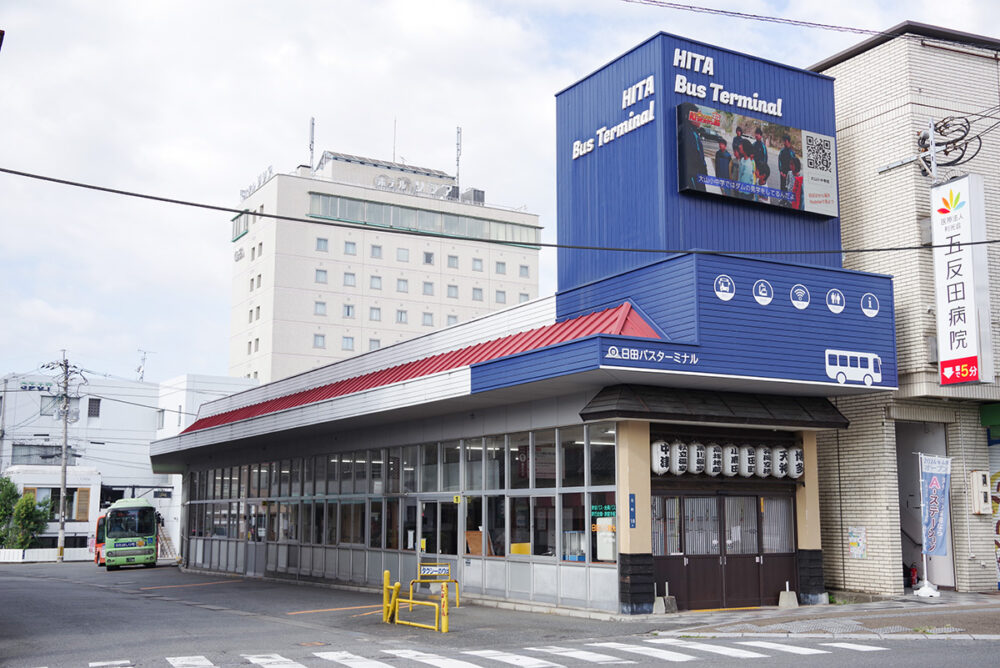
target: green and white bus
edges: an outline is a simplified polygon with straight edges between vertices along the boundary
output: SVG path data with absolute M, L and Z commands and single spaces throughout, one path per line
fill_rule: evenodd
M 105 530 L 104 559 L 108 570 L 115 570 L 124 565 L 136 565 L 141 564 L 146 567 L 155 567 L 157 558 L 157 520 L 155 508 L 148 500 L 136 498 L 129 498 L 116 501 L 105 511 Z

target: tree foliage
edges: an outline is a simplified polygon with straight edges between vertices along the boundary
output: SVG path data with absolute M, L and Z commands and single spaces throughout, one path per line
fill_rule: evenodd
M 0 547 L 14 549 L 27 549 L 32 547 L 38 534 L 45 530 L 51 514 L 51 499 L 37 505 L 34 494 L 19 495 L 15 484 L 7 477 L 0 477 Z

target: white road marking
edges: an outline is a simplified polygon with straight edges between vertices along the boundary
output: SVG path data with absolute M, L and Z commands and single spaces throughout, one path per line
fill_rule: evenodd
M 481 668 L 475 664 L 460 660 L 443 657 L 438 655 L 425 653 L 411 650 L 381 650 L 385 652 L 404 658 L 410 659 L 441 668 Z
M 390 668 L 389 664 L 384 663 L 374 659 L 368 659 L 346 652 L 314 652 L 316 656 L 326 660 L 336 662 L 354 668 Z
M 722 645 L 717 646 L 699 642 L 695 642 L 670 638 L 656 638 L 654 639 L 647 639 L 646 642 L 660 644 L 666 644 L 687 649 L 694 649 L 736 658 L 767 658 L 768 655 L 758 653 L 730 646 Z
M 532 651 L 536 651 L 549 653 L 591 663 L 604 664 L 631 664 L 636 662 L 604 654 L 583 650 L 573 649 L 554 646 L 548 646 L 546 647 L 529 647 L 523 648 Z
M 805 655 L 811 655 L 829 653 L 825 650 L 795 646 L 796 645 L 787 645 L 765 641 L 740 641 L 738 644 L 751 646 L 794 654 Z
M 682 662 L 695 660 L 695 656 L 651 647 L 631 645 L 623 643 L 611 642 L 603 642 L 601 643 L 588 643 L 589 645 L 629 652 L 673 662 Z
M 265 654 L 263 655 L 241 655 L 246 659 L 252 663 L 263 666 L 267 666 L 271 668 L 306 668 L 301 664 L 287 659 L 277 654 Z
M 132 666 L 133 662 L 130 660 L 116 660 L 114 661 L 92 662 L 88 664 L 89 668 L 113 667 L 114 666 Z
M 213 663 L 203 656 L 183 656 L 181 657 L 166 657 L 166 661 L 174 668 L 215 668 Z
M 463 653 L 495 660 L 524 668 L 564 668 L 559 664 L 553 663 L 539 658 L 515 654 L 488 649 L 486 650 L 480 650 L 464 651 Z
M 819 643 L 824 646 L 834 647 L 856 651 L 868 652 L 869 651 L 881 651 L 888 650 L 888 648 L 840 642 L 842 643 Z

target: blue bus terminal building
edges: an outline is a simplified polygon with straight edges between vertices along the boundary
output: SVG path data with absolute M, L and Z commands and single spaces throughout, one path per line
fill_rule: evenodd
M 655 596 L 673 595 L 680 610 L 775 604 L 786 583 L 804 603 L 821 602 L 824 594 L 816 433 L 848 427 L 829 397 L 897 388 L 892 279 L 841 268 L 832 78 L 661 32 L 557 95 L 558 291 L 550 296 L 205 404 L 191 428 L 151 446 L 155 472 L 183 474 L 186 514 L 184 555 L 188 568 L 257 576 L 379 585 L 386 569 L 396 581 L 412 579 L 419 561 L 448 562 L 464 596 L 638 614 L 652 612 Z

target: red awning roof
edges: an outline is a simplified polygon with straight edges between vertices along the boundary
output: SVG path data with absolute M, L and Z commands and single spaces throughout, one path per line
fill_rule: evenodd
M 232 423 L 371 389 L 538 349 L 599 334 L 605 334 L 658 339 L 662 337 L 626 302 L 619 306 L 527 331 L 391 367 L 221 413 L 197 420 L 182 433 L 187 433 Z

